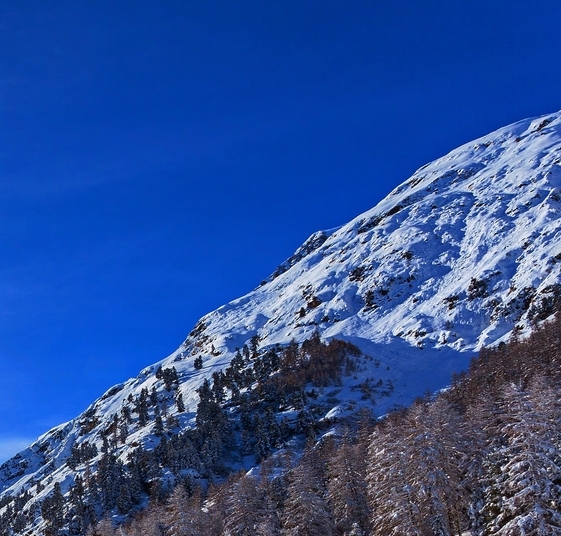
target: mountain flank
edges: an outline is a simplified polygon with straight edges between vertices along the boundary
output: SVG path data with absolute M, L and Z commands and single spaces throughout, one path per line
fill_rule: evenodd
M 427 391 L 433 393 L 449 385 L 452 373 L 464 370 L 481 349 L 524 337 L 556 313 L 561 295 L 561 113 L 517 122 L 463 146 L 422 168 L 370 210 L 338 228 L 314 233 L 297 251 L 254 290 L 204 316 L 174 353 L 104 394 L 75 419 L 52 430 L 0 467 L 0 535 L 91 534 L 100 518 L 122 524 L 149 504 L 164 503 L 180 484 L 188 496 L 209 493 L 209 488 L 240 469 L 249 470 L 288 452 L 302 453 L 306 442 L 321 443 L 323 437 L 340 434 L 343 428 L 356 429 L 365 411 L 377 416 L 407 406 Z M 283 534 L 292 534 L 281 522 Z

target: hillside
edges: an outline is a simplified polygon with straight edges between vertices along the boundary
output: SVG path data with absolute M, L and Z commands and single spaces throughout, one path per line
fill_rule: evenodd
M 445 388 L 452 373 L 463 370 L 481 347 L 507 340 L 513 333 L 526 334 L 532 325 L 551 316 L 561 295 L 561 113 L 518 122 L 463 146 L 424 167 L 369 211 L 339 228 L 315 233 L 252 292 L 202 317 L 176 352 L 107 392 L 77 418 L 46 433 L 30 447 L 0 467 L 0 515 L 7 535 L 18 518 L 18 534 L 35 534 L 51 526 L 82 535 L 90 520 L 113 511 L 122 516 L 154 495 L 154 483 L 189 477 L 209 480 L 226 475 L 229 468 L 257 462 L 255 425 L 243 427 L 243 395 L 253 401 L 252 418 L 271 409 L 273 422 L 280 425 L 284 417 L 290 429 L 283 440 L 263 451 L 264 455 L 307 432 L 297 421 L 299 412 L 308 412 L 316 434 L 320 423 L 335 424 L 367 404 L 378 416 L 427 392 Z M 126 503 L 117 506 L 118 489 L 107 499 L 87 497 L 88 513 L 60 506 L 64 519 L 45 525 L 54 497 L 63 502 L 76 492 L 77 484 L 105 472 L 122 487 L 138 482 L 142 485 Z M 132 472 L 165 442 L 181 441 L 184 450 L 186 437 L 199 451 L 178 461 L 175 472 L 166 463 L 133 478 Z M 284 374 L 288 369 L 298 375 L 294 389 L 282 392 L 289 398 L 282 404 L 275 400 L 268 402 L 261 385 L 272 386 L 268 378 Z M 326 380 L 299 372 L 323 352 L 332 352 L 341 373 L 327 373 Z M 217 424 L 234 431 L 228 445 L 225 435 L 211 442 L 203 427 Z M 244 430 L 251 435 L 248 454 L 236 443 Z M 201 417 L 201 402 L 209 402 L 213 417 Z M 200 464 L 204 448 L 208 450 L 202 467 L 188 465 L 196 458 Z M 313 392 L 304 402 L 295 400 L 295 393 Z M 235 453 L 219 467 L 220 456 L 228 451 Z M 289 366 L 290 345 L 298 358 Z M 235 360 L 242 379 L 233 380 Z
M 467 373 L 455 376 L 451 386 L 437 395 L 418 398 L 409 408 L 393 412 L 375 422 L 364 413 L 354 427 L 341 428 L 341 433 L 327 434 L 307 445 L 300 456 L 287 452 L 270 458 L 250 473 L 239 472 L 223 483 L 210 489 L 204 497 L 178 485 L 165 503 L 153 502 L 147 510 L 125 525 L 123 530 L 127 536 L 143 536 L 160 532 L 196 536 L 250 535 L 287 536 L 389 536 L 429 535 L 450 536 L 537 535 L 552 536 L 561 534 L 561 446 L 560 367 L 561 318 L 557 313 L 555 318 L 543 324 L 523 340 L 514 339 L 493 349 L 485 349 L 473 360 Z M 121 534 L 106 518 L 97 528 L 97 536 L 114 536 Z

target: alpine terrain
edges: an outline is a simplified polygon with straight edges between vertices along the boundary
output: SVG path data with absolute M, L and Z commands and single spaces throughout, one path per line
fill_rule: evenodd
M 448 387 L 452 373 L 464 371 L 481 349 L 524 336 L 553 315 L 561 297 L 561 112 L 518 122 L 462 146 L 422 168 L 370 210 L 338 228 L 316 232 L 253 291 L 202 317 L 178 349 L 168 357 L 142 370 L 138 376 L 113 387 L 76 418 L 44 434 L 36 442 L 0 467 L 0 534 L 86 534 L 103 517 L 120 524 L 155 500 L 164 502 L 178 483 L 191 492 L 225 480 L 234 470 L 249 469 L 288 451 L 301 452 L 306 442 L 318 440 L 358 421 L 368 408 L 377 417 L 412 403 L 415 398 Z

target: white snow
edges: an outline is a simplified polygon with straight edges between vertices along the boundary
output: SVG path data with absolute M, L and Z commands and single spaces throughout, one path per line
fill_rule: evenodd
M 85 435 L 78 433 L 82 416 L 45 434 L 33 445 L 0 467 L 0 491 L 11 494 L 25 488 L 32 477 L 38 480 L 52 479 L 44 494 L 56 480 L 64 484 L 68 475 L 58 469 L 67 457 L 74 442 L 91 441 L 101 444 L 99 433 L 130 395 L 137 397 L 142 388 L 162 390 L 162 383 L 154 374 L 158 365 L 177 368 L 187 411 L 179 416 L 182 426 L 193 425 L 198 397 L 195 389 L 216 370 L 226 367 L 238 349 L 258 334 L 261 348 L 307 339 L 316 328 L 324 339 L 337 337 L 351 341 L 371 357 L 368 374 L 394 386 L 390 396 L 377 398 L 376 412 L 381 415 L 394 405 L 407 404 L 427 390 L 435 391 L 447 385 L 452 372 L 464 369 L 479 348 L 508 338 L 515 324 L 526 331 L 530 324 L 527 306 L 537 306 L 552 293 L 552 285 L 561 284 L 561 113 L 522 121 L 464 145 L 422 168 L 370 210 L 340 227 L 315 234 L 260 287 L 204 316 L 183 345 L 170 356 L 108 392 L 90 406 L 101 421 Z M 150 444 L 155 439 L 143 428 L 132 430 L 127 443 Z M 344 386 L 338 399 L 358 402 L 351 383 Z M 204 368 L 195 371 L 192 360 L 201 354 Z M 345 409 L 339 404 L 328 416 L 340 415 Z M 129 447 L 120 447 L 124 458 Z

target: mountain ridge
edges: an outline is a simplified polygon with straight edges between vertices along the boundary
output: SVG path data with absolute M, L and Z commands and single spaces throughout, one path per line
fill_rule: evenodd
M 561 298 L 561 112 L 517 122 L 459 147 L 421 168 L 374 207 L 344 225 L 315 233 L 253 291 L 203 316 L 177 350 L 164 359 L 143 369 L 139 375 L 111 388 L 78 417 L 51 430 L 18 455 L 0 466 L 0 497 L 15 496 L 42 483 L 32 499 L 39 502 L 50 495 L 56 482 L 66 494 L 75 480 L 76 471 L 69 468 L 68 461 L 74 449 L 87 443 L 102 451 L 104 430 L 110 427 L 111 419 L 145 391 L 155 390 L 180 431 L 195 425 L 200 386 L 229 365 L 239 350 L 257 340 L 262 351 L 306 340 L 316 333 L 324 340 L 344 339 L 356 345 L 376 363 L 376 379 L 392 384 L 392 394 L 375 400 L 373 408 L 379 415 L 424 393 L 445 387 L 452 373 L 464 370 L 480 347 L 499 343 L 549 317 Z M 135 421 L 128 426 L 126 443 L 118 448 L 117 456 L 125 461 L 133 448 L 155 449 L 161 439 Z M 175 370 L 178 379 L 169 382 L 161 377 L 161 371 Z M 179 393 L 186 410 L 179 411 L 177 401 Z

